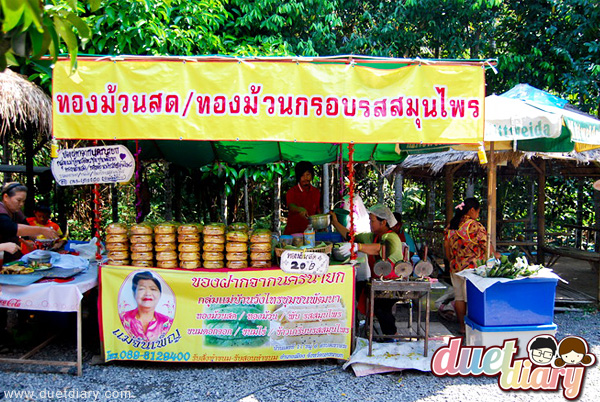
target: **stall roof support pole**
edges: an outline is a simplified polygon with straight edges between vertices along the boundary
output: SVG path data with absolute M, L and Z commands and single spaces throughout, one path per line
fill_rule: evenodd
M 497 174 L 497 170 L 494 152 L 494 143 L 490 141 L 490 155 L 488 163 L 488 184 L 487 199 L 488 201 L 487 228 L 488 235 L 487 250 L 486 256 L 489 257 L 492 251 L 496 251 L 496 215 L 497 211 L 496 196 Z

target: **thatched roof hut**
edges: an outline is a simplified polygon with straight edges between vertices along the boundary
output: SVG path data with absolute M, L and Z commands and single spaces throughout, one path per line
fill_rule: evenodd
M 26 182 L 30 193 L 27 199 L 25 209 L 27 213 L 32 213 L 35 197 L 33 159 L 36 152 L 51 138 L 52 128 L 52 102 L 50 97 L 39 87 L 22 76 L 6 68 L 0 75 L 0 137 L 2 141 L 4 153 L 3 158 L 4 164 L 9 163 L 10 153 L 9 139 L 14 139 L 18 137 L 23 140 L 25 152 Z
M 14 72 L 7 68 L 2 72 L 0 72 L 0 137 L 9 134 L 30 133 L 48 138 L 50 138 L 52 129 L 52 105 L 51 98 L 39 87 L 22 76 Z
M 536 158 L 547 159 L 569 163 L 574 167 L 578 167 L 582 165 L 600 165 L 600 150 L 591 150 L 593 151 L 562 153 L 546 153 L 532 152 L 510 151 L 496 151 L 494 155 L 496 164 L 502 165 L 508 163 L 515 167 L 519 166 L 524 162 Z M 445 152 L 441 152 L 409 155 L 398 167 L 406 170 L 417 169 L 426 169 L 433 176 L 440 175 L 446 165 L 460 164 L 465 162 L 478 163 L 479 159 L 476 151 L 459 151 L 451 149 Z

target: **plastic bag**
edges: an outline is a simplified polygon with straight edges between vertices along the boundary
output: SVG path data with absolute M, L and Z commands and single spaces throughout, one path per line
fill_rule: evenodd
M 82 244 L 75 244 L 71 245 L 71 250 L 78 252 L 80 257 L 87 259 L 91 261 L 96 259 L 96 254 L 98 250 L 97 244 L 98 240 L 95 236 L 88 243 Z M 100 254 L 104 251 L 104 248 L 101 244 Z
M 369 215 L 368 211 L 364 205 L 361 197 L 356 193 L 353 198 L 353 213 L 355 232 L 358 233 L 367 233 L 371 231 L 370 224 Z M 349 200 L 349 196 L 344 196 L 344 209 L 349 211 L 350 205 Z

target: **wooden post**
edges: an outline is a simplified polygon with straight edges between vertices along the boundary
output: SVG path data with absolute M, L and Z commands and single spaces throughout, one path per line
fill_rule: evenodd
M 581 178 L 577 178 L 577 198 L 576 225 L 581 227 L 583 224 L 583 206 L 584 202 L 583 181 Z M 582 243 L 582 229 L 576 227 L 575 232 L 575 243 L 577 249 L 581 249 Z
M 26 131 L 23 136 L 25 146 L 26 170 L 26 185 L 28 189 L 28 193 L 25 202 L 25 207 L 24 211 L 26 216 L 32 216 L 35 203 L 35 195 L 36 193 L 34 183 L 33 161 L 34 155 L 33 142 L 33 138 L 34 134 L 32 132 Z
M 402 213 L 403 186 L 403 180 L 404 178 L 402 169 L 399 169 L 395 176 L 394 183 L 395 205 L 395 211 L 401 213 Z
M 445 165 L 445 208 L 446 226 L 449 224 L 453 216 L 454 209 L 453 200 L 453 191 L 454 171 L 450 165 Z
M 475 191 L 475 178 L 471 173 L 467 179 L 467 183 L 466 192 L 465 198 L 470 198 L 474 197 Z
M 497 211 L 496 198 L 497 171 L 494 150 L 494 143 L 490 141 L 490 154 L 488 164 L 488 183 L 487 200 L 488 204 L 487 215 L 487 229 L 488 235 L 487 254 L 488 258 L 491 254 L 491 250 L 496 250 L 496 215 Z
M 435 217 L 435 183 L 433 179 L 427 180 L 427 194 L 426 198 L 427 218 L 427 224 L 432 227 L 434 223 Z
M 4 135 L 2 139 L 3 148 L 2 163 L 7 166 L 10 162 L 11 156 L 10 158 L 11 150 L 9 142 L 9 137 L 8 135 Z M 4 172 L 3 184 L 7 184 L 5 183 L 12 181 L 12 174 L 9 172 Z
M 538 264 L 544 264 L 544 253 L 542 247 L 544 246 L 545 236 L 545 199 L 546 171 L 546 165 L 545 160 L 541 159 L 539 164 L 538 179 L 538 197 L 537 212 L 538 222 L 537 245 Z
M 534 176 L 529 176 L 530 183 L 529 190 L 529 197 L 528 220 L 528 229 L 533 229 L 534 225 L 534 211 L 535 189 L 535 183 Z M 527 241 L 533 241 L 533 231 L 527 231 L 526 237 Z

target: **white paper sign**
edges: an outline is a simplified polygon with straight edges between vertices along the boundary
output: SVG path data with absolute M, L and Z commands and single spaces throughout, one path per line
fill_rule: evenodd
M 309 252 L 304 252 L 300 250 L 286 250 L 282 253 L 280 267 L 285 273 L 310 274 L 322 275 L 327 273 L 329 265 L 329 256 L 323 253 Z
M 65 149 L 59 150 L 58 157 L 52 160 L 51 169 L 54 177 L 57 183 L 62 186 L 95 184 L 96 183 L 109 183 L 126 182 L 130 180 L 135 170 L 135 161 L 130 151 L 124 145 L 111 145 L 107 146 L 102 146 L 82 148 Z

